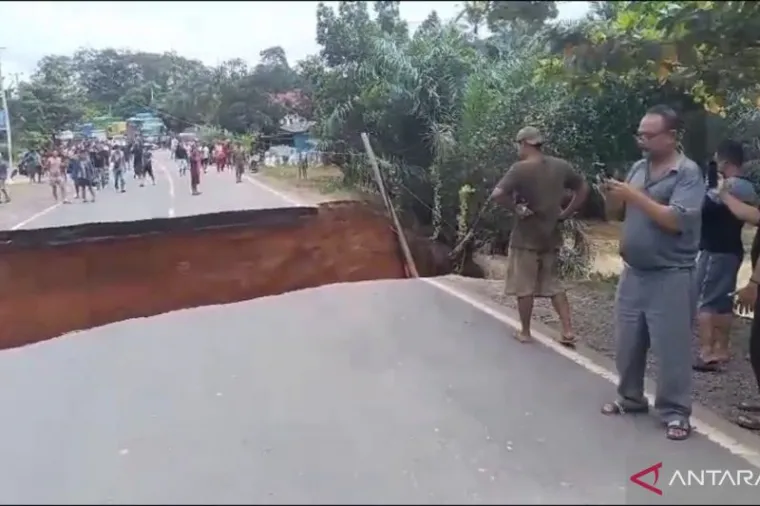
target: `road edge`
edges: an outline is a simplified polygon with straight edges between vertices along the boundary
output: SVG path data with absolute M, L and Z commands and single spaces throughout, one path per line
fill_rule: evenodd
M 695 401 L 693 405 L 692 422 L 694 430 L 716 444 L 760 470 L 760 442 L 756 436 L 736 426 L 720 415 Z M 557 338 L 558 333 L 541 322 L 534 322 L 533 327 L 535 340 L 544 346 L 572 361 L 592 373 L 603 378 L 615 386 L 618 381 L 618 376 L 614 371 L 613 361 L 589 348 L 580 344 L 573 350 L 560 345 Z M 437 278 L 417 278 L 422 282 L 438 289 L 462 301 L 497 320 L 514 330 L 519 329 L 519 320 L 513 311 L 475 294 L 463 291 L 441 276 Z M 308 205 L 294 197 L 272 187 L 254 177 L 246 175 L 245 180 L 296 206 Z M 652 379 L 645 378 L 646 398 L 653 404 L 656 384 Z

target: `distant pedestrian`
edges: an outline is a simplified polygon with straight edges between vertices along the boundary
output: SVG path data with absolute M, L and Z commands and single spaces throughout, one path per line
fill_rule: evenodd
M 695 262 L 699 247 L 702 205 L 706 187 L 700 167 L 679 151 L 677 132 L 680 123 L 677 113 L 667 106 L 655 106 L 646 113 L 640 122 L 636 136 L 640 148 L 647 156 L 632 166 L 624 181 L 608 180 L 603 184 L 608 197 L 626 204 L 619 249 L 625 265 L 618 284 L 615 305 L 616 361 L 619 378 L 616 400 L 602 406 L 602 414 L 615 415 L 648 411 L 648 404 L 644 394 L 644 380 L 647 352 L 651 345 L 658 360 L 658 376 L 655 406 L 666 428 L 666 438 L 673 440 L 684 440 L 690 436 L 692 370 L 691 365 L 691 349 L 696 311 Z
M 196 145 L 191 148 L 190 161 L 191 191 L 192 195 L 196 196 L 200 194 L 198 187 L 200 183 L 200 174 L 202 162 L 202 155 L 201 151 L 197 145 Z
M 117 191 L 124 193 L 125 191 L 125 182 L 124 173 L 126 169 L 126 161 L 122 150 L 118 149 L 114 149 L 111 154 L 111 164 L 113 168 L 114 180 L 114 186 Z
M 54 199 L 57 202 L 61 198 L 64 204 L 69 203 L 66 197 L 64 163 L 58 151 L 53 151 L 47 161 L 48 181 L 50 185 Z
M 154 174 L 153 167 L 152 150 L 146 147 L 143 152 L 143 159 L 142 163 L 143 171 L 143 179 L 147 176 L 151 179 L 153 185 L 156 185 L 156 182 Z
M 3 197 L 6 204 L 11 201 L 7 188 L 7 183 L 9 168 L 9 164 L 0 154 L 0 203 L 3 203 Z
M 246 154 L 241 144 L 239 142 L 235 147 L 232 155 L 235 171 L 236 183 L 241 183 L 247 162 L 246 158 Z
M 175 152 L 175 158 L 177 159 L 179 171 L 179 175 L 182 176 L 187 172 L 189 160 L 188 159 L 188 151 L 186 147 L 183 142 L 178 142 Z
M 82 151 L 78 158 L 72 159 L 72 174 L 77 192 L 81 197 L 84 203 L 88 203 L 87 194 L 89 192 L 92 202 L 95 202 L 95 180 L 98 172 L 89 156 L 88 152 Z
M 557 258 L 562 239 L 560 222 L 571 217 L 581 206 L 587 197 L 589 189 L 584 179 L 564 160 L 544 154 L 542 148 L 544 141 L 540 132 L 534 127 L 525 127 L 518 132 L 516 140 L 520 160 L 511 166 L 492 192 L 492 198 L 515 214 L 507 258 L 506 293 L 517 297 L 521 328 L 515 337 L 524 342 L 532 339 L 531 328 L 533 304 L 536 297 L 550 298 L 559 318 L 562 329 L 561 344 L 573 346 L 576 338 L 572 329 L 569 301 L 557 275 Z M 567 207 L 562 206 L 568 188 L 574 194 Z

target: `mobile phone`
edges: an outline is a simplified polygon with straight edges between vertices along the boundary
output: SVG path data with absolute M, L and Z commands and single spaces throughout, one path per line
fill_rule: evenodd
M 605 180 L 614 179 L 614 174 L 611 168 L 608 167 L 606 163 L 600 162 L 594 162 L 593 165 L 594 170 L 596 173 L 596 179 L 599 184 L 603 183 Z

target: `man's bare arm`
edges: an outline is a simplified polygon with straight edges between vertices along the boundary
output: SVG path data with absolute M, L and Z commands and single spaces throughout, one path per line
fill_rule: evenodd
M 639 207 L 646 215 L 667 232 L 678 235 L 684 229 L 687 222 L 700 218 L 702 205 L 706 189 L 704 181 L 698 168 L 683 168 L 668 204 L 664 205 L 654 200 L 642 191 L 634 191 L 630 193 L 629 204 Z
M 517 174 L 514 166 L 512 166 L 497 184 L 489 198 L 510 211 L 514 211 L 516 207 L 515 195 Z
M 725 192 L 720 195 L 722 201 L 737 218 L 747 223 L 755 225 L 760 225 L 760 210 L 743 202 L 729 193 Z
M 577 189 L 572 191 L 572 197 L 570 202 L 561 212 L 560 219 L 566 219 L 574 215 L 583 205 L 587 199 L 589 194 L 589 186 L 585 180 L 581 180 Z

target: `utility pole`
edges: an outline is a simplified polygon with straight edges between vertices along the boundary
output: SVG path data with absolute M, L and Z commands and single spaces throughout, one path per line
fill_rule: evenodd
M 0 98 L 5 120 L 5 129 L 7 138 L 8 160 L 9 167 L 13 167 L 12 142 L 12 136 L 10 120 L 10 113 L 8 108 L 7 99 L 4 86 L 4 81 L 2 71 L 2 63 L 1 59 L 2 53 L 5 49 L 4 47 L 0 47 Z M 9 170 L 8 175 L 12 174 L 12 170 Z

